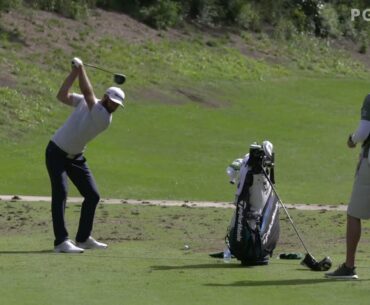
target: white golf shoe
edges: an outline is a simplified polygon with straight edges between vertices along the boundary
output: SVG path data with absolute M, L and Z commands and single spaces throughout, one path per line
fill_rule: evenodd
M 84 251 L 84 249 L 76 246 L 73 241 L 69 240 L 67 240 L 62 243 L 54 247 L 54 251 L 58 253 L 83 253 Z
M 99 242 L 92 237 L 91 236 L 84 242 L 76 242 L 77 246 L 83 249 L 105 249 L 109 246 L 107 244 L 100 242 Z

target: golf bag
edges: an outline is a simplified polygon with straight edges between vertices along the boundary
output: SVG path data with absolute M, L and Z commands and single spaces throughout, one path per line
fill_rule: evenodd
M 263 265 L 268 264 L 269 257 L 271 257 L 278 241 L 280 229 L 279 220 L 279 211 L 278 200 L 270 184 L 266 178 L 264 171 L 269 177 L 274 184 L 274 159 L 273 146 L 269 141 L 264 141 L 262 145 L 252 144 L 249 152 L 244 159 L 237 159 L 227 168 L 227 172 L 231 179 L 231 183 L 237 183 L 237 189 L 235 200 L 236 209 L 231 221 L 225 240 L 233 256 L 240 260 L 243 265 Z

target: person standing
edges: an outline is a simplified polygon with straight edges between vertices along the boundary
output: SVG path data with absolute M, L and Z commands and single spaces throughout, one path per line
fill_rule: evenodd
M 362 146 L 359 161 L 357 167 L 350 201 L 348 205 L 347 212 L 346 245 L 346 259 L 344 263 L 337 268 L 334 272 L 325 273 L 326 278 L 349 279 L 357 279 L 358 277 L 355 265 L 355 257 L 357 248 L 361 235 L 361 219 L 370 219 L 370 158 L 369 154 L 370 144 L 370 94 L 366 96 L 361 109 L 361 118 L 357 129 L 354 133 L 350 135 L 347 141 L 347 146 L 352 149 L 356 147 L 357 143 L 362 143 Z
M 109 87 L 101 100 L 97 100 L 81 59 L 75 57 L 72 61 L 72 69 L 59 90 L 57 97 L 58 101 L 75 108 L 65 123 L 55 133 L 46 148 L 46 165 L 50 178 L 52 194 L 51 206 L 53 227 L 55 237 L 54 244 L 54 252 L 73 253 L 82 253 L 86 249 L 107 249 L 107 244 L 95 240 L 91 235 L 96 207 L 100 199 L 99 193 L 95 180 L 83 154 L 87 143 L 110 126 L 112 119 L 112 113 L 116 111 L 119 106 L 124 106 L 125 93 L 118 87 Z M 67 176 L 73 182 L 84 199 L 82 204 L 78 229 L 75 244 L 69 237 L 65 222 L 65 210 L 68 191 L 68 185 Z M 82 94 L 70 93 L 70 89 L 77 78 Z

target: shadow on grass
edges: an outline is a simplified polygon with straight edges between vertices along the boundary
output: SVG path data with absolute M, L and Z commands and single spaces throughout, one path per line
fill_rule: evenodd
M 12 251 L 0 251 L 0 255 L 6 254 L 45 254 L 56 253 L 52 250 L 43 250 L 27 251 L 19 251 L 16 250 Z
M 278 280 L 256 281 L 250 280 L 240 281 L 228 284 L 219 284 L 215 283 L 211 284 L 206 284 L 203 286 L 214 287 L 249 287 L 272 286 L 294 286 L 305 285 L 318 284 L 338 282 L 344 280 L 326 279 L 290 279 L 286 280 Z M 354 283 L 358 282 L 369 281 L 368 279 L 364 280 L 350 280 Z
M 159 271 L 185 269 L 221 269 L 242 268 L 253 268 L 253 266 L 243 266 L 239 264 L 229 264 L 219 263 L 217 264 L 201 264 L 174 266 L 151 266 L 152 269 L 155 270 Z M 260 267 L 262 266 L 257 266 Z

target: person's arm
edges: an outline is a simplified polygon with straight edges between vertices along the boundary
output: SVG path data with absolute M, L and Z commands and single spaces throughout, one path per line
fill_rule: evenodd
M 73 106 L 73 99 L 72 95 L 69 91 L 78 75 L 79 75 L 79 69 L 74 66 L 73 65 L 72 70 L 63 83 L 59 90 L 57 95 L 57 99 L 63 103 L 68 105 Z
M 355 147 L 357 143 L 362 142 L 364 142 L 368 137 L 370 133 L 370 121 L 366 120 L 360 120 L 360 122 L 357 129 L 353 134 L 349 136 L 347 143 L 348 147 L 353 148 Z
M 356 144 L 360 142 L 364 142 L 369 136 L 370 132 L 370 94 L 369 94 L 365 96 L 362 106 L 361 111 L 361 118 L 358 127 L 355 132 L 348 137 L 347 144 L 348 147 L 352 148 L 356 147 Z
M 89 109 L 91 110 L 92 108 L 96 103 L 96 98 L 93 89 L 84 67 L 82 63 L 79 67 L 79 83 L 80 89 L 84 97 Z

